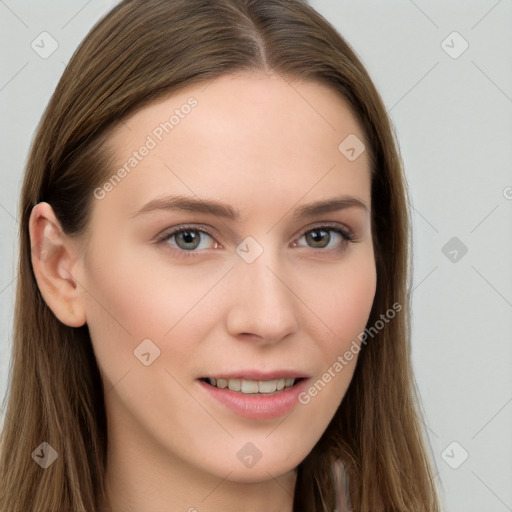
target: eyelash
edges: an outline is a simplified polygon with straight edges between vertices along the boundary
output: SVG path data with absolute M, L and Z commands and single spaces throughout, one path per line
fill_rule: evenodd
M 343 239 L 343 240 L 339 248 L 327 249 L 310 247 L 308 248 L 313 249 L 328 251 L 338 250 L 342 247 L 346 247 L 350 243 L 355 243 L 358 241 L 350 231 L 341 229 L 338 225 L 324 224 L 309 229 L 303 232 L 298 238 L 299 239 L 308 233 L 321 230 L 339 233 Z M 155 240 L 155 244 L 164 244 L 172 237 L 184 232 L 196 232 L 205 233 L 213 239 L 215 238 L 205 227 L 189 226 L 183 225 L 170 231 L 166 231 L 159 235 Z M 167 245 L 181 257 L 193 257 L 201 253 L 201 250 L 189 250 L 189 251 Z

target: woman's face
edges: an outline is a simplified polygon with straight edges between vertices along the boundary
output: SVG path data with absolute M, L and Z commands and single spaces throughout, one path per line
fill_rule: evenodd
M 257 482 L 289 473 L 304 459 L 322 435 L 343 398 L 353 374 L 357 357 L 338 363 L 366 326 L 376 289 L 376 272 L 371 233 L 370 171 L 368 155 L 361 145 L 363 132 L 341 98 L 328 88 L 312 83 L 301 83 L 263 74 L 225 75 L 210 83 L 190 87 L 140 111 L 119 125 L 109 140 L 115 159 L 106 183 L 95 190 L 86 251 L 76 274 L 95 354 L 104 382 L 111 451 L 135 453 L 142 462 L 149 453 L 156 468 L 171 464 L 185 471 L 201 472 L 238 482 Z

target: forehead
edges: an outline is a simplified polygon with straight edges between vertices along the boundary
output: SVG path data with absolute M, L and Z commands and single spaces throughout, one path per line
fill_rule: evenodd
M 355 159 L 347 157 L 345 141 L 356 142 L 358 153 L 364 146 L 364 133 L 346 101 L 332 89 L 314 82 L 300 82 L 278 76 L 257 73 L 225 75 L 207 83 L 195 84 L 143 108 L 117 126 L 109 138 L 108 146 L 114 156 L 114 164 L 106 178 L 118 175 L 106 198 L 111 203 L 116 201 L 127 210 L 133 211 L 159 194 L 175 193 L 218 198 L 232 203 L 235 208 L 242 210 L 256 202 L 272 207 L 276 201 L 297 201 L 304 196 L 322 198 L 334 191 L 347 192 L 369 200 L 370 176 L 368 154 L 364 151 Z

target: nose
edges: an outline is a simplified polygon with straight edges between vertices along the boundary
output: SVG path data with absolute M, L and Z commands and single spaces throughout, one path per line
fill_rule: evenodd
M 298 331 L 299 324 L 296 311 L 298 300 L 289 283 L 290 277 L 284 266 L 279 264 L 278 258 L 271 256 L 270 250 L 265 250 L 254 262 L 248 263 L 239 258 L 235 263 L 235 267 L 230 273 L 230 287 L 227 291 L 230 295 L 229 308 L 226 320 L 228 333 L 239 339 L 249 339 L 264 344 L 276 343 L 288 336 Z

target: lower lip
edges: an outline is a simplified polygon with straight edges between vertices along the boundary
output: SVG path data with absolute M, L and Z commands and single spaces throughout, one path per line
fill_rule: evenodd
M 240 392 L 232 391 L 227 388 L 218 388 L 203 381 L 198 381 L 205 391 L 222 404 L 241 416 L 246 418 L 255 419 L 274 419 L 285 415 L 291 412 L 298 403 L 298 398 L 301 392 L 303 392 L 307 386 L 307 378 L 295 385 L 282 391 L 271 394 L 244 394 Z

